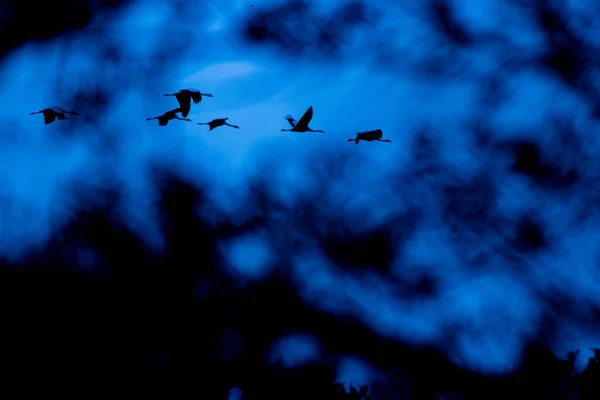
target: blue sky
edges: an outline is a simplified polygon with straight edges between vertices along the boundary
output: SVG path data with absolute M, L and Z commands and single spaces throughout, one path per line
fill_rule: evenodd
M 558 356 L 577 348 L 585 348 L 600 345 L 592 339 L 591 307 L 600 305 L 597 245 L 599 236 L 597 212 L 584 222 L 576 214 L 597 198 L 589 188 L 599 176 L 600 166 L 593 160 L 580 167 L 585 176 L 575 195 L 552 194 L 507 171 L 508 159 L 497 153 L 493 159 L 474 144 L 467 127 L 481 112 L 481 82 L 493 77 L 503 80 L 505 99 L 485 117 L 494 141 L 526 136 L 537 140 L 554 158 L 566 157 L 564 148 L 557 146 L 548 115 L 568 117 L 585 144 L 579 155 L 593 157 L 599 148 L 598 125 L 589 118 L 589 106 L 551 76 L 531 67 L 515 74 L 501 70 L 505 53 L 486 46 L 455 53 L 444 77 L 435 81 L 420 74 L 419 63 L 428 55 L 446 51 L 423 20 L 423 11 L 418 6 L 404 7 L 381 1 L 375 10 L 379 23 L 346 36 L 342 54 L 328 61 L 310 53 L 291 58 L 271 48 L 248 46 L 237 33 L 242 20 L 268 2 L 264 1 L 212 1 L 207 8 L 178 10 L 175 2 L 139 1 L 123 12 L 99 18 L 94 27 L 81 34 L 43 44 L 29 43 L 6 58 L 0 69 L 3 128 L 0 138 L 0 195 L 5 202 L 0 213 L 0 254 L 18 259 L 29 246 L 39 245 L 73 216 L 69 186 L 75 183 L 95 188 L 124 183 L 127 196 L 122 208 L 122 219 L 159 249 L 162 240 L 154 219 L 155 194 L 149 180 L 148 167 L 151 162 L 163 163 L 198 185 L 206 185 L 216 208 L 235 219 L 240 217 L 251 177 L 267 178 L 271 194 L 293 209 L 296 200 L 325 185 L 326 197 L 320 199 L 322 210 L 345 219 L 350 229 L 358 233 L 414 206 L 425 207 L 428 213 L 395 262 L 395 277 L 410 280 L 427 273 L 439 280 L 440 295 L 418 300 L 404 298 L 391 279 L 377 274 L 356 275 L 332 265 L 312 238 L 302 237 L 303 251 L 292 255 L 292 276 L 306 303 L 332 314 L 354 315 L 379 334 L 415 344 L 441 344 L 454 362 L 487 373 L 509 371 L 517 365 L 524 341 L 532 336 L 548 307 L 543 296 L 566 295 L 579 311 L 560 325 L 553 346 Z M 507 249 L 508 229 L 480 238 L 466 230 L 456 233 L 441 217 L 438 183 L 463 181 L 482 174 L 496 185 L 495 210 L 508 220 L 519 213 L 530 213 L 544 222 L 556 245 L 534 256 L 515 255 L 511 261 L 499 249 Z M 545 42 L 527 14 L 500 4 L 487 5 L 475 0 L 461 3 L 457 14 L 476 32 L 502 31 L 518 54 L 538 54 Z M 264 231 L 222 245 L 229 264 L 228 273 L 243 282 L 262 279 L 275 269 L 275 250 Z M 174 121 L 164 128 L 144 119 L 176 107 L 175 100 L 161 95 L 193 86 L 214 95 L 191 109 L 192 123 Z M 426 128 L 441 154 L 437 172 L 417 179 L 412 175 L 411 144 L 418 130 Z M 69 92 L 107 84 L 115 91 L 108 109 L 97 118 L 94 111 L 65 103 Z M 284 347 L 296 350 L 291 356 L 301 360 L 320 355 L 318 340 L 301 333 L 273 344 L 275 353 Z M 325 130 L 327 134 L 280 132 L 288 124 L 282 117 L 290 112 L 297 120 L 311 104 L 315 108 L 311 127 Z M 94 35 L 111 35 L 125 50 L 126 58 L 120 63 L 103 62 Z M 151 76 L 144 63 L 165 45 L 180 46 L 158 76 Z M 44 127 L 41 116 L 27 113 L 55 105 L 83 113 Z M 340 380 L 377 375 L 361 362 L 340 357 Z M 348 168 L 328 183 L 312 172 L 326 167 L 324 160 L 347 156 Z M 347 143 L 356 132 L 380 128 L 394 143 Z M 241 130 L 224 127 L 211 131 L 195 123 L 228 116 Z M 109 157 L 98 151 L 100 134 L 116 137 L 119 151 Z M 485 271 L 469 268 L 476 252 L 488 255 Z M 315 3 L 314 13 L 326 13 L 344 1 Z M 382 40 L 389 54 L 387 65 L 371 49 Z M 442 340 L 449 325 L 461 325 L 461 333 L 450 340 Z M 294 226 L 292 213 L 281 216 L 280 223 Z M 510 265 L 516 262 L 526 267 L 518 275 Z

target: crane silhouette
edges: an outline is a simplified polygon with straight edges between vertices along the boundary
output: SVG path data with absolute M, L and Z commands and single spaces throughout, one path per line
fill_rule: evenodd
M 357 133 L 355 138 L 348 139 L 348 142 L 354 141 L 356 145 L 357 144 L 358 144 L 360 140 L 368 141 L 372 141 L 391 142 L 391 140 L 387 139 L 381 139 L 383 135 L 383 133 L 381 129 L 376 129 L 378 130 L 374 130 L 363 132 L 361 132 Z
M 35 112 L 31 112 L 30 115 L 38 114 L 42 113 L 44 117 L 44 122 L 46 125 L 51 123 L 55 121 L 56 119 L 60 120 L 64 120 L 68 119 L 65 114 L 78 115 L 78 112 L 73 112 L 67 111 L 57 106 L 53 106 L 55 107 L 51 107 Z
M 312 120 L 313 114 L 313 108 L 311 105 L 304 114 L 297 122 L 290 114 L 286 115 L 284 119 L 288 121 L 292 127 L 292 129 L 281 129 L 281 131 L 300 132 L 308 132 L 306 131 L 315 132 L 326 132 L 322 130 L 314 130 L 308 127 L 309 122 Z
M 190 111 L 191 107 L 191 101 L 193 100 L 194 104 L 199 104 L 202 100 L 202 96 L 211 97 L 215 97 L 211 94 L 207 93 L 202 93 L 198 90 L 193 88 L 189 88 L 185 89 L 180 89 L 177 93 L 169 94 L 164 94 L 164 96 L 175 96 L 181 109 L 181 113 L 183 117 L 187 117 Z
M 213 119 L 212 121 L 205 123 L 197 123 L 200 125 L 209 125 L 209 131 L 211 131 L 217 127 L 219 127 L 224 125 L 239 129 L 240 129 L 240 127 L 236 125 L 230 124 L 226 122 L 229 118 L 220 118 L 218 119 Z
M 166 126 L 170 120 L 175 119 L 191 122 L 191 119 L 178 117 L 176 114 L 181 111 L 180 107 L 175 109 L 171 110 L 164 113 L 163 115 L 151 118 L 146 118 L 146 120 L 152 120 L 157 119 L 158 121 L 158 125 L 161 126 Z

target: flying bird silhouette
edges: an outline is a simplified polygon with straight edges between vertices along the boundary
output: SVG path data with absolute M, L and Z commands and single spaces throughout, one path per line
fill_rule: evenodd
M 308 127 L 309 122 L 312 120 L 313 114 L 313 108 L 311 105 L 304 114 L 297 122 L 290 114 L 286 115 L 284 119 L 288 121 L 292 127 L 292 129 L 281 129 L 281 131 L 300 132 L 308 132 L 306 131 L 315 132 L 326 132 L 322 130 L 314 130 Z
M 202 96 L 211 97 L 215 97 L 211 94 L 207 93 L 202 93 L 198 90 L 193 88 L 188 88 L 179 90 L 179 92 L 171 94 L 164 94 L 164 96 L 175 96 L 182 111 L 181 112 L 182 116 L 186 118 L 189 113 L 191 108 L 191 101 L 193 100 L 194 104 L 199 104 L 202 100 Z
M 221 118 L 217 119 L 213 119 L 212 121 L 205 123 L 197 123 L 200 125 L 209 125 L 209 131 L 211 131 L 217 127 L 225 125 L 228 126 L 235 128 L 240 129 L 240 127 L 236 125 L 230 124 L 225 121 L 229 119 L 230 118 Z
M 161 126 L 166 126 L 170 120 L 177 119 L 179 120 L 191 122 L 191 119 L 187 118 L 182 118 L 177 116 L 176 113 L 181 112 L 181 108 L 178 108 L 171 110 L 164 113 L 163 115 L 151 118 L 146 118 L 146 120 L 152 120 L 157 119 L 158 121 L 158 125 Z
M 361 132 L 357 133 L 355 138 L 348 139 L 348 142 L 354 141 L 356 145 L 357 144 L 358 144 L 360 140 L 368 141 L 372 141 L 391 142 L 391 140 L 387 139 L 381 139 L 383 135 L 383 133 L 381 129 L 376 129 L 378 130 L 374 130 L 363 132 Z
M 53 106 L 55 107 L 51 107 L 35 112 L 31 112 L 30 115 L 38 114 L 42 113 L 44 117 L 44 122 L 46 125 L 51 123 L 55 121 L 56 119 L 60 120 L 64 120 L 68 119 L 65 114 L 77 115 L 80 113 L 67 111 L 57 106 Z

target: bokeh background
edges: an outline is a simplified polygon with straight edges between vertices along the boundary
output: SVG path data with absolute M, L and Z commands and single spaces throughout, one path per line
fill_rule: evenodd
M 289 367 L 320 368 L 337 381 L 379 387 L 379 399 L 405 392 L 419 382 L 466 395 L 473 382 L 517 390 L 506 382 L 536 350 L 553 361 L 579 349 L 576 368 L 582 372 L 600 341 L 599 198 L 600 7 L 596 2 L 507 0 L 500 2 L 427 0 L 422 2 L 302 1 L 60 1 L 42 3 L 7 0 L 0 8 L 0 119 L 0 293 L 4 318 L 2 360 L 17 376 L 45 377 L 48 385 L 142 386 L 211 394 L 205 398 L 224 398 L 236 386 L 250 399 L 260 369 L 281 359 Z M 161 95 L 191 86 L 214 95 L 191 109 L 190 122 L 172 121 L 166 128 L 146 119 L 176 107 L 175 99 Z M 297 120 L 311 104 L 315 110 L 311 126 L 327 133 L 289 133 L 283 116 L 290 112 Z M 41 116 L 27 114 L 56 104 L 82 114 L 45 126 Z M 356 132 L 380 128 L 393 143 L 347 143 Z M 242 128 L 212 130 L 195 123 L 224 117 Z

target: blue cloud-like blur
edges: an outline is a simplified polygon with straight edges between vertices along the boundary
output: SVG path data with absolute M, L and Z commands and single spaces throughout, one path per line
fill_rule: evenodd
M 306 334 L 299 333 L 293 334 L 277 339 L 272 346 L 270 358 L 270 362 L 273 363 L 277 360 L 282 360 L 285 365 L 291 367 L 299 366 L 308 362 L 315 361 L 320 358 L 320 345 L 316 338 Z
M 553 346 L 557 353 L 600 345 L 592 336 L 592 309 L 600 305 L 597 248 L 597 210 L 582 222 L 578 214 L 598 198 L 592 188 L 600 174 L 596 160 L 599 128 L 589 116 L 589 105 L 557 79 L 533 67 L 507 74 L 499 66 L 515 61 L 490 45 L 457 52 L 442 79 L 432 80 L 419 74 L 424 59 L 443 49 L 419 8 L 380 3 L 377 25 L 347 36 L 342 54 L 328 62 L 305 53 L 293 59 L 271 48 L 255 48 L 239 39 L 237 26 L 268 2 L 213 1 L 204 9 L 190 7 L 182 14 L 165 1 L 136 2 L 122 14 L 105 16 L 84 33 L 45 44 L 28 43 L 5 59 L 0 71 L 3 129 L 0 138 L 0 175 L 2 207 L 0 214 L 0 254 L 14 259 L 40 245 L 74 216 L 70 189 L 74 184 L 86 188 L 121 186 L 126 194 L 121 215 L 125 223 L 159 250 L 163 239 L 156 220 L 155 197 L 148 166 L 158 162 L 208 190 L 212 209 L 235 219 L 247 218 L 244 207 L 252 178 L 266 179 L 269 193 L 286 207 L 277 217 L 281 248 L 275 248 L 263 230 L 222 244 L 230 275 L 243 281 L 264 279 L 276 266 L 276 254 L 288 254 L 299 293 L 307 303 L 330 313 L 355 316 L 380 335 L 416 344 L 438 345 L 457 363 L 486 373 L 509 371 L 517 365 L 525 341 L 534 337 L 542 319 L 553 312 L 546 298 L 565 296 L 573 315 L 562 319 Z M 333 220 L 342 220 L 355 233 L 388 223 L 396 233 L 393 278 L 377 273 L 350 273 L 326 258 L 316 236 L 294 230 L 294 205 L 315 193 L 319 212 Z M 568 159 L 567 149 L 558 145 L 551 116 L 572 120 L 576 140 L 586 141 L 571 160 L 593 160 L 579 165 L 583 179 L 569 195 L 553 194 L 508 170 L 510 160 L 499 151 L 492 157 L 475 144 L 468 128 L 473 119 L 485 117 L 491 141 L 529 138 L 539 142 L 550 157 Z M 554 245 L 532 255 L 516 254 L 508 243 L 512 227 L 507 225 L 479 234 L 444 217 L 441 185 L 462 183 L 481 176 L 493 193 L 486 204 L 504 221 L 515 221 L 520 214 L 534 215 L 546 229 Z M 458 15 L 474 33 L 502 31 L 509 48 L 532 57 L 546 44 L 527 14 L 506 4 L 456 3 Z M 192 123 L 174 121 L 164 128 L 144 119 L 176 107 L 173 99 L 161 95 L 194 86 L 215 95 L 191 109 Z M 318 356 L 316 340 L 302 336 L 277 342 L 274 351 L 299 360 Z M 80 107 L 82 103 L 68 102 L 70 93 L 95 90 L 99 84 L 113 91 L 106 111 Z M 413 140 L 424 128 L 440 153 L 436 165 L 424 166 L 413 160 Z M 311 126 L 327 134 L 297 134 L 279 131 L 288 124 L 282 117 L 289 112 L 298 119 L 311 104 L 315 108 Z M 426 298 L 409 297 L 396 281 L 415 282 L 425 276 L 436 278 L 438 291 Z M 483 116 L 481 82 L 491 78 L 503 80 L 499 104 Z M 27 114 L 55 104 L 83 113 L 44 127 L 41 116 Z M 121 46 L 126 58 L 111 62 L 94 42 L 97 35 L 110 37 Z M 347 143 L 356 132 L 380 128 L 393 143 Z M 410 235 L 394 217 L 415 209 L 427 210 Z M 226 117 L 243 129 L 220 128 L 212 131 L 195 123 Z M 173 46 L 173 54 L 155 71 L 146 66 L 166 46 Z M 114 138 L 116 151 L 107 154 L 100 151 L 103 136 Z M 325 13 L 345 2 L 319 3 L 313 12 Z M 326 161 L 344 158 L 346 169 L 334 172 Z M 341 367 L 340 376 L 354 376 L 358 367 Z M 335 231 L 336 225 L 324 223 L 318 230 Z M 384 40 L 383 52 L 369 51 Z M 422 167 L 430 171 L 417 178 L 415 171 Z
M 340 360 L 338 367 L 338 373 L 337 380 L 345 383 L 346 390 L 349 390 L 350 383 L 354 386 L 363 385 L 370 385 L 375 379 L 381 379 L 381 374 L 374 370 L 372 367 L 362 360 L 354 357 L 345 357 Z
M 233 388 L 232 388 L 229 393 L 229 400 L 241 400 L 242 398 L 242 390 L 237 387 Z
M 233 275 L 240 278 L 245 277 L 251 280 L 259 280 L 264 278 L 270 271 L 274 261 L 273 252 L 267 238 L 258 234 L 253 234 L 232 239 L 232 243 L 228 244 L 224 250 L 224 255 L 228 260 L 228 264 L 231 266 Z

